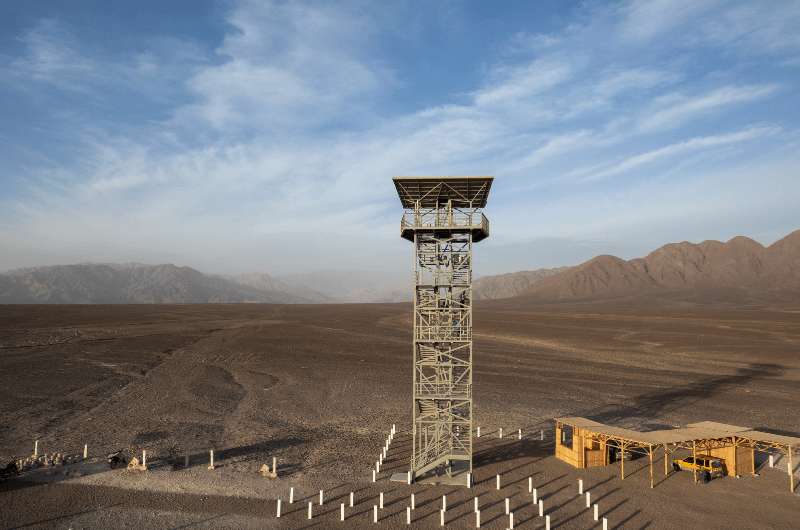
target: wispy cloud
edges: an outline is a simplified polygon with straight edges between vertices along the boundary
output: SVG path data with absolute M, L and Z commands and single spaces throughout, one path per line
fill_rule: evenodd
M 780 132 L 780 128 L 772 126 L 758 126 L 735 132 L 725 134 L 697 137 L 668 145 L 632 156 L 611 165 L 603 169 L 594 169 L 579 171 L 574 175 L 584 175 L 584 181 L 598 180 L 628 172 L 649 164 L 689 153 L 752 140 Z
M 174 260 L 216 270 L 313 268 L 326 251 L 337 265 L 379 266 L 385 256 L 405 256 L 406 249 L 395 241 L 397 204 L 389 178 L 397 174 L 497 174 L 491 209 L 495 239 L 509 243 L 537 236 L 574 238 L 605 220 L 620 233 L 635 233 L 649 222 L 641 206 L 627 201 L 663 192 L 664 180 L 697 183 L 736 170 L 741 195 L 748 189 L 742 163 L 757 163 L 772 175 L 791 171 L 794 152 L 784 150 L 778 163 L 769 158 L 798 134 L 796 119 L 760 103 L 767 101 L 785 109 L 799 82 L 790 75 L 759 68 L 757 62 L 730 60 L 705 64 L 706 57 L 721 46 L 739 55 L 738 44 L 724 44 L 708 24 L 708 15 L 736 17 L 728 2 L 687 3 L 633 2 L 579 9 L 562 27 L 531 35 L 517 34 L 506 45 L 475 58 L 470 73 L 452 71 L 453 86 L 435 88 L 416 63 L 382 41 L 391 17 L 375 16 L 362 6 L 248 2 L 231 3 L 224 37 L 214 43 L 143 46 L 135 52 L 97 50 L 60 22 L 45 21 L 21 33 L 22 51 L 5 66 L 17 72 L 13 82 L 109 98 L 122 106 L 170 93 L 163 115 L 132 126 L 125 113 L 92 121 L 91 109 L 83 109 L 85 128 L 67 131 L 79 145 L 52 163 L 21 168 L 15 179 L 22 191 L 0 201 L 0 247 L 42 260 L 65 261 L 83 252 L 79 259 Z M 673 222 L 674 238 L 689 239 L 701 229 L 684 221 L 680 210 L 661 200 L 647 215 Z M 400 81 L 419 93 L 438 88 L 437 96 L 397 106 L 392 99 Z M 789 41 L 795 37 L 762 6 L 754 15 L 770 22 L 760 41 L 785 33 Z M 698 27 L 695 49 L 664 36 Z M 790 61 L 794 51 L 786 47 L 753 52 Z M 686 195 L 686 209 L 700 208 L 703 198 Z M 800 193 L 800 188 L 787 177 L 788 195 Z M 322 227 L 352 236 L 332 239 Z M 435 67 L 451 67 L 448 57 Z M 20 258 L 6 266 L 27 264 Z M 736 147 L 731 157 L 719 154 Z
M 221 64 L 206 68 L 194 75 L 188 82 L 189 89 L 197 96 L 198 102 L 182 110 L 182 118 L 196 118 L 219 129 L 240 128 L 262 130 L 305 127 L 318 124 L 326 120 L 358 113 L 371 94 L 392 81 L 391 71 L 376 61 L 370 61 L 365 48 L 376 35 L 367 18 L 348 6 L 310 6 L 296 3 L 265 5 L 260 2 L 245 2 L 229 14 L 228 21 L 234 28 L 217 52 L 224 60 Z
M 727 86 L 715 89 L 708 93 L 694 97 L 675 94 L 664 96 L 657 100 L 654 109 L 639 120 L 639 128 L 645 131 L 673 127 L 686 121 L 700 118 L 704 113 L 708 113 L 727 106 L 749 102 L 764 98 L 773 94 L 778 90 L 779 85 L 775 84 L 767 85 Z

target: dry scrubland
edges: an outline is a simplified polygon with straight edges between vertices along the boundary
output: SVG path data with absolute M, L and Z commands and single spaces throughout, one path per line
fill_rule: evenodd
M 119 449 L 148 450 L 153 469 L 146 473 L 107 470 L 46 484 L 17 480 L 0 483 L 0 527 L 34 528 L 288 528 L 371 527 L 371 509 L 380 490 L 388 494 L 381 527 L 403 527 L 408 493 L 417 492 L 416 525 L 436 528 L 441 494 L 448 494 L 448 527 L 473 527 L 472 495 L 480 493 L 485 528 L 506 528 L 503 499 L 510 496 L 518 528 L 543 528 L 527 496 L 527 477 L 532 475 L 556 528 L 591 528 L 591 515 L 575 495 L 577 478 L 582 477 L 612 524 L 626 528 L 797 528 L 800 498 L 788 493 L 786 472 L 761 468 L 761 477 L 717 480 L 706 486 L 692 484 L 688 473 L 663 477 L 661 461 L 656 462 L 657 487 L 650 491 L 644 461 L 632 462 L 633 475 L 620 482 L 613 467 L 579 472 L 552 458 L 552 416 L 579 415 L 631 427 L 652 428 L 706 419 L 792 433 L 800 432 L 800 311 L 783 308 L 741 310 L 675 305 L 655 308 L 649 303 L 534 306 L 520 301 L 483 302 L 476 310 L 475 418 L 485 434 L 476 445 L 476 489 L 369 482 L 369 473 L 392 422 L 401 430 L 390 450 L 389 470 L 403 470 L 408 455 L 410 412 L 410 305 L 283 306 L 249 305 L 125 306 L 0 306 L 0 456 L 3 461 L 29 453 L 36 436 L 44 449 L 79 452 L 86 442 L 95 456 Z M 328 500 L 307 522 L 304 500 L 278 521 L 274 516 L 276 497 L 286 498 L 291 484 L 303 500 L 326 488 Z M 283 475 L 277 480 L 262 479 L 255 471 L 276 455 Z M 346 524 L 338 523 L 339 504 L 352 489 L 357 500 Z M 170 460 L 189 450 L 194 455 L 191 469 L 173 470 Z M 496 438 L 499 426 L 512 433 L 523 427 L 526 439 Z M 216 448 L 219 469 L 206 471 L 207 449 Z M 494 490 L 494 474 L 503 472 L 503 490 Z M 536 440 L 540 428 L 548 429 L 545 443 Z

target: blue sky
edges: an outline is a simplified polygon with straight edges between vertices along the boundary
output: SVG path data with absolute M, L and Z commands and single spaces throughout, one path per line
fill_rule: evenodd
M 669 241 L 723 239 L 743 233 L 768 244 L 800 226 L 800 2 L 656 1 L 643 2 L 187 2 L 3 2 L 0 7 L 0 268 L 92 261 L 175 262 L 214 272 L 266 271 L 276 273 L 336 269 L 408 269 L 411 247 L 399 238 L 399 205 L 390 178 L 395 175 L 488 174 L 497 177 L 488 209 L 493 235 L 477 249 L 477 271 L 484 274 L 576 263 L 604 252 L 635 258 Z

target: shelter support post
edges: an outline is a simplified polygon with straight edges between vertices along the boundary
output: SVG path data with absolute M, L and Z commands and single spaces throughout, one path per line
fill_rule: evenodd
M 696 455 L 697 457 L 696 448 L 696 443 L 694 440 L 692 443 L 693 473 L 694 484 L 695 483 L 697 483 L 697 470 Z
M 755 452 L 755 448 L 751 448 L 751 472 L 754 477 L 756 474 L 756 469 Z
M 789 446 L 787 447 L 788 461 L 788 470 L 789 474 L 790 492 L 794 493 L 795 488 L 794 483 L 794 478 L 793 455 L 793 447 Z
M 664 444 L 664 476 L 666 477 L 668 474 L 668 451 L 667 444 Z
M 625 446 L 624 442 L 620 442 L 619 446 L 621 451 L 620 453 L 621 459 L 620 457 L 621 467 L 621 480 L 624 480 L 625 476 L 624 466 L 625 458 Z
M 651 489 L 654 488 L 653 467 L 653 446 L 651 445 L 650 444 L 648 452 L 649 456 L 649 469 L 650 485 Z

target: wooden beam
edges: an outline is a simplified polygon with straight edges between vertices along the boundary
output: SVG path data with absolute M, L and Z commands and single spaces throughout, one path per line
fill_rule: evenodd
M 696 450 L 696 443 L 697 442 L 693 441 L 692 446 L 693 468 L 693 474 L 694 482 L 696 485 L 697 481 L 697 464 L 696 459 L 697 461 Z
M 648 454 L 649 452 L 649 467 L 650 485 L 651 489 L 654 488 L 653 467 L 653 448 L 650 444 Z
M 669 453 L 667 448 L 667 444 L 664 444 L 664 476 L 666 477 L 668 474 L 668 457 Z
M 625 476 L 624 468 L 625 454 L 625 447 L 624 442 L 620 442 L 620 448 L 621 474 L 621 480 L 624 480 Z
M 790 484 L 790 492 L 793 493 L 795 488 L 794 483 L 794 471 L 792 455 L 793 455 L 793 450 L 792 446 L 787 446 L 788 462 L 788 468 Z

